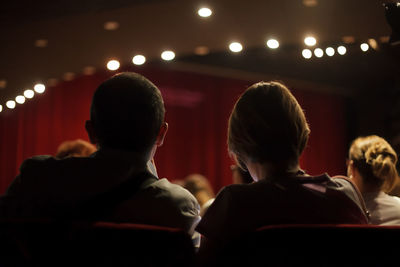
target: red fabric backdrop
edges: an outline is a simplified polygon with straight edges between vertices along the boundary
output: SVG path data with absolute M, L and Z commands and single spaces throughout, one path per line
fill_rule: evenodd
M 141 73 L 154 82 L 161 89 L 166 105 L 166 120 L 170 126 L 164 145 L 159 148 L 155 158 L 159 176 L 171 179 L 181 179 L 192 172 L 200 173 L 208 177 L 216 192 L 223 186 L 231 183 L 231 172 L 229 166 L 233 163 L 227 154 L 226 139 L 226 132 L 228 116 L 237 98 L 253 81 L 236 80 L 212 76 L 166 70 L 152 67 L 128 69 Z M 59 83 L 56 87 L 49 87 L 43 95 L 38 95 L 13 110 L 7 110 L 0 113 L 0 194 L 4 191 L 18 172 L 18 168 L 22 161 L 28 157 L 40 154 L 54 154 L 58 146 L 62 141 L 80 138 L 88 140 L 83 124 L 89 117 L 89 109 L 92 95 L 97 86 L 105 79 L 114 73 L 108 72 L 100 72 L 90 76 L 81 76 L 72 81 Z M 301 165 L 309 174 L 317 174 L 327 172 L 331 175 L 344 174 L 346 149 L 346 134 L 344 110 L 344 100 L 340 97 L 291 88 L 304 109 L 311 128 L 311 137 L 307 148 L 301 159 Z

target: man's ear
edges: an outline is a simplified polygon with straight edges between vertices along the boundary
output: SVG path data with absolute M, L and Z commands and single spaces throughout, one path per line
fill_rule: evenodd
M 163 144 L 164 140 L 165 137 L 168 130 L 168 123 L 164 122 L 161 126 L 156 140 L 156 146 L 161 146 Z
M 85 123 L 85 128 L 88 134 L 89 139 L 92 144 L 97 144 L 97 140 L 93 125 L 93 123 L 89 120 L 88 119 Z

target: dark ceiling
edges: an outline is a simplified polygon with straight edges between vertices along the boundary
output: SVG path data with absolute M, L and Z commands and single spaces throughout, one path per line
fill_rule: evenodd
M 109 59 L 116 58 L 123 64 L 131 64 L 132 56 L 139 53 L 145 55 L 148 61 L 160 61 L 160 53 L 166 49 L 174 50 L 178 58 L 168 64 L 186 63 L 240 70 L 273 76 L 315 81 L 353 90 L 359 90 L 370 83 L 370 79 L 377 80 L 399 73 L 397 52 L 386 41 L 392 30 L 385 19 L 383 3 L 388 1 L 358 0 L 316 0 L 317 6 L 306 7 L 301 0 L 251 0 L 247 1 L 231 0 L 201 0 L 197 1 L 179 0 L 112 0 L 95 0 L 85 1 L 71 0 L 67 1 L 10 1 L 3 3 L 0 12 L 0 87 L 0 103 L 4 108 L 4 103 L 40 81 L 45 83 L 50 79 L 62 80 L 66 72 L 81 75 L 84 68 L 90 66 L 99 70 L 104 68 Z M 301 58 L 301 51 L 304 47 L 303 40 L 308 33 L 316 37 L 321 48 L 343 44 L 343 37 L 350 36 L 355 40 L 352 44 L 347 44 L 348 50 L 347 55 L 307 59 Z M 372 37 L 378 41 L 378 50 L 371 49 L 366 53 L 361 52 L 359 45 Z M 239 54 L 234 54 L 227 49 L 232 40 L 240 41 L 245 49 Z M 196 12 L 203 4 L 214 10 L 210 18 L 200 18 Z M 271 36 L 279 40 L 280 46 L 275 52 L 265 47 L 265 42 Z M 103 24 L 109 21 L 119 22 L 119 29 L 112 31 L 104 31 Z M 193 55 L 197 46 L 206 46 L 211 52 L 204 56 Z M 47 41 L 46 47 L 35 47 L 35 41 L 42 39 Z

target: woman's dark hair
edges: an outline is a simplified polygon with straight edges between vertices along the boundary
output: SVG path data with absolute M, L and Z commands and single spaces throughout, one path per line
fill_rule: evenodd
M 228 149 L 240 159 L 247 158 L 255 162 L 290 162 L 297 161 L 307 143 L 310 131 L 303 111 L 295 98 L 287 88 L 282 84 L 278 82 L 259 82 L 249 87 L 241 96 L 236 103 L 230 116 L 228 128 Z

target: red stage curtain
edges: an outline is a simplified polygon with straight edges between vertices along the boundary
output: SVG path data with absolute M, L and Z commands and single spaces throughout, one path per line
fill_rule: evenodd
M 216 191 L 231 183 L 231 175 L 230 166 L 232 162 L 227 153 L 226 132 L 228 116 L 237 98 L 252 82 L 191 73 L 142 67 L 128 69 L 141 73 L 154 82 L 161 89 L 166 105 L 166 120 L 170 126 L 164 145 L 160 147 L 156 155 L 156 164 L 160 177 L 166 177 L 171 180 L 180 179 L 191 173 L 200 173 L 208 177 Z M 91 97 L 95 89 L 103 80 L 113 74 L 109 72 L 100 72 L 90 76 L 81 76 L 72 81 L 59 83 L 56 87 L 49 87 L 43 95 L 38 95 L 13 110 L 7 110 L 0 113 L 0 193 L 4 191 L 18 172 L 18 168 L 22 161 L 28 157 L 39 154 L 54 154 L 59 144 L 65 140 L 88 139 L 83 124 L 89 117 Z M 317 174 L 327 172 L 332 175 L 344 174 L 346 149 L 346 123 L 344 115 L 344 101 L 341 97 L 322 94 L 291 88 L 305 111 L 311 128 L 311 137 L 307 148 L 301 159 L 301 165 L 309 174 Z

